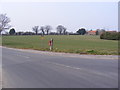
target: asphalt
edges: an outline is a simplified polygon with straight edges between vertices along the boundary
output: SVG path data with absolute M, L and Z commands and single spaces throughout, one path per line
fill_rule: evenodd
M 2 48 L 2 88 L 117 88 L 118 86 L 118 60 L 116 59 L 107 59 L 95 58 L 93 59 L 94 56 L 88 57 L 90 58 L 77 57 L 71 54 L 65 54 L 61 55 L 52 53 L 42 53 L 38 51 L 26 50 L 12 49 L 6 48 Z

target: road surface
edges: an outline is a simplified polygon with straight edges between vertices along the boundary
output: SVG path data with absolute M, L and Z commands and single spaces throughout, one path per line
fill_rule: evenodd
M 95 58 L 93 59 L 94 56 L 87 58 L 73 56 L 72 58 L 72 54 L 66 54 L 62 55 L 51 53 L 42 53 L 38 51 L 28 50 L 21 50 L 5 48 L 2 48 L 2 88 L 117 88 L 118 86 L 118 60 L 116 59 L 106 59 L 108 58 L 103 59 L 99 58 Z

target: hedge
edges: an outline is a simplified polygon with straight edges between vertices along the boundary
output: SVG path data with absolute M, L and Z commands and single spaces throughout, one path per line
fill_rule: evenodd
M 115 40 L 120 40 L 120 32 L 105 32 L 100 35 L 100 39 Z

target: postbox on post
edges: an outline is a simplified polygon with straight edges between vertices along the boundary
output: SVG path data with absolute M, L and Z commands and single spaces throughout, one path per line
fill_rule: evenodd
M 53 39 L 51 37 L 51 40 L 49 42 L 50 50 L 53 50 Z

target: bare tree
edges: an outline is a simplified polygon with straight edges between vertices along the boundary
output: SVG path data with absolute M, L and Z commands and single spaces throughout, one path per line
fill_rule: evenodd
M 42 35 L 45 35 L 45 27 L 43 26 L 41 26 L 40 30 L 42 31 Z
M 39 26 L 34 26 L 32 29 L 36 34 L 37 35 L 39 31 Z
M 63 27 L 63 33 L 64 35 L 68 32 L 67 31 L 66 32 L 67 28 Z
M 45 26 L 45 30 L 47 34 L 47 35 L 51 32 L 49 31 L 53 28 L 49 25 L 47 25 Z
M 7 17 L 6 14 L 0 14 L 0 35 L 1 33 L 1 32 L 10 28 L 11 26 L 9 24 L 11 20 L 9 20 L 11 19 Z
M 56 29 L 57 29 L 57 31 L 61 36 L 62 32 L 64 35 L 66 32 L 66 28 L 64 26 L 60 25 L 58 25 Z
M 57 29 L 57 32 L 61 35 L 63 30 L 63 26 L 62 25 L 58 25 L 56 29 Z

